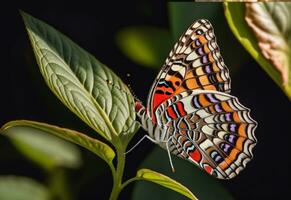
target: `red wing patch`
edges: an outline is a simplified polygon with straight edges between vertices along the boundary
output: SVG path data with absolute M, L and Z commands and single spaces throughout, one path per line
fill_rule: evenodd
M 190 157 L 198 163 L 200 162 L 201 158 L 201 154 L 196 148 L 193 152 L 189 153 Z

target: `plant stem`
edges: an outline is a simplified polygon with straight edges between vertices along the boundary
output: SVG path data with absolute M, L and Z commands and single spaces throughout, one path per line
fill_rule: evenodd
M 64 168 L 60 168 L 56 167 L 49 171 L 48 180 L 48 186 L 52 200 L 53 199 L 67 200 L 72 199 L 68 189 L 68 182 Z
M 117 200 L 120 193 L 122 189 L 122 181 L 124 169 L 125 163 L 125 156 L 124 151 L 125 153 L 125 148 L 123 147 L 118 148 L 118 145 L 116 149 L 117 153 L 117 165 L 116 170 L 113 171 L 113 188 L 110 196 L 110 200 Z
M 121 189 L 122 190 L 128 185 L 132 182 L 134 181 L 141 180 L 143 179 L 136 177 L 129 179 L 122 184 Z

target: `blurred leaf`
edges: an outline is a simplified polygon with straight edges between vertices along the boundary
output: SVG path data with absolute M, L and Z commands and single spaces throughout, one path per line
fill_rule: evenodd
M 197 199 L 191 191 L 181 184 L 174 180 L 169 177 L 157 172 L 147 169 L 140 169 L 137 173 L 136 177 L 140 179 L 138 180 L 144 180 L 152 182 L 157 184 L 175 191 L 189 198 L 190 199 L 196 200 Z M 148 195 L 147 198 L 150 198 Z
M 172 38 L 170 34 L 167 30 L 161 28 L 157 28 L 148 26 L 139 26 L 135 27 L 127 27 L 121 30 L 117 34 L 117 43 L 120 48 L 126 56 L 127 56 L 135 62 L 141 65 L 150 67 L 161 68 L 166 58 L 169 53 L 172 46 Z
M 72 189 L 71 179 L 69 179 L 65 169 L 63 168 L 54 168 L 54 169 L 50 171 L 50 172 L 47 176 L 46 184 L 50 194 L 50 199 L 65 200 L 72 200 L 75 195 L 77 194 L 75 190 L 73 192 Z
M 24 120 L 17 120 L 15 121 L 11 121 L 5 124 L 2 128 L 2 133 L 8 134 L 12 133 L 14 127 L 18 126 L 20 127 L 19 131 L 19 135 L 21 135 L 21 128 L 26 127 L 32 128 L 39 133 L 44 133 L 44 132 L 52 134 L 74 143 L 79 145 L 91 151 L 97 155 L 105 161 L 110 165 L 112 165 L 112 161 L 115 156 L 115 152 L 106 144 L 96 139 L 91 138 L 79 132 L 72 130 L 51 125 L 44 123 L 32 121 Z M 12 138 L 20 138 L 25 139 L 27 145 L 31 145 L 31 148 L 36 148 L 40 149 L 39 145 L 32 141 L 28 143 L 29 138 L 34 141 L 34 138 L 26 136 L 18 136 L 14 132 Z M 28 153 L 33 154 L 33 152 L 25 152 Z M 51 146 L 51 148 L 55 148 L 55 146 Z M 11 128 L 11 133 L 10 131 Z
M 193 22 L 201 18 L 205 18 L 211 21 L 214 27 L 215 33 L 217 37 L 221 52 L 227 64 L 232 64 L 227 67 L 231 68 L 231 72 L 233 75 L 242 64 L 249 60 L 249 56 L 239 44 L 229 29 L 228 25 L 223 14 L 223 7 L 221 2 L 217 3 L 174 2 L 169 2 L 169 18 L 171 34 L 164 30 L 152 27 L 131 27 L 125 28 L 118 33 L 117 38 L 117 42 L 121 50 L 131 59 L 137 63 L 146 66 L 150 66 L 160 68 L 163 64 L 167 55 L 174 46 L 173 40 L 175 43 L 179 38 Z M 167 33 L 166 35 L 161 32 Z
M 177 172 L 172 173 L 166 151 L 158 147 L 156 147 L 153 152 L 148 155 L 148 156 L 141 165 L 144 168 L 150 168 L 160 172 L 178 181 L 189 188 L 195 195 L 198 199 L 207 200 L 219 199 L 228 200 L 234 200 L 230 193 L 223 188 L 219 181 L 214 178 L 201 170 L 193 164 L 185 160 L 181 159 L 176 156 L 172 155 L 173 163 Z M 181 196 L 174 192 L 164 191 L 152 184 L 148 184 L 145 182 L 136 182 L 134 186 L 133 195 L 133 200 L 146 200 L 149 198 L 149 194 L 155 199 L 165 199 L 170 200 L 185 199 L 187 198 L 181 198 Z
M 181 34 L 183 34 L 190 25 L 195 21 L 202 18 L 205 18 L 212 22 L 222 22 L 223 14 L 220 14 L 221 10 L 222 12 L 222 7 L 221 3 L 206 3 L 184 2 L 170 2 L 169 5 L 169 12 L 170 24 L 175 40 L 178 40 Z
M 57 167 L 61 167 L 76 168 L 80 166 L 81 162 L 81 156 L 78 148 L 75 146 L 65 141 L 40 130 L 35 128 L 15 126 L 7 129 L 7 135 L 11 140 L 18 150 L 30 159 L 44 168 L 51 169 Z
M 289 97 L 291 98 L 291 78 L 290 74 L 291 68 L 291 64 L 290 60 L 291 52 L 289 45 L 291 42 L 290 34 L 291 28 L 290 14 L 291 12 L 291 3 L 286 3 L 280 2 L 275 4 L 273 3 L 256 3 L 258 4 L 250 3 L 246 4 L 246 16 L 245 18 L 249 26 L 255 34 L 258 42 L 258 45 L 261 50 L 262 55 L 273 65 L 280 74 L 281 78 L 281 83 L 286 89 L 289 93 Z
M 248 4 L 248 16 L 245 16 L 246 12 L 245 4 L 229 3 L 224 2 L 225 10 L 225 15 L 231 29 L 236 37 L 253 57 L 282 89 L 291 100 L 291 79 L 289 75 L 291 67 L 290 66 L 290 38 L 289 36 L 291 24 L 290 19 L 291 5 L 286 3 L 262 3 Z M 279 61 L 275 59 L 282 59 L 278 62 L 283 62 L 277 66 L 271 65 Z M 262 54 L 262 46 L 264 50 L 266 46 L 271 51 L 267 52 L 265 50 Z M 253 31 L 247 24 L 246 19 L 255 31 L 255 34 Z M 281 70 L 281 75 L 278 69 L 279 67 Z M 263 56 L 267 54 L 267 58 Z
M 174 40 L 176 41 L 179 39 L 180 35 L 184 33 L 190 25 L 199 19 L 208 19 L 211 23 L 213 27 L 221 53 L 225 63 L 230 69 L 231 75 L 234 75 L 243 64 L 248 61 L 250 57 L 241 46 L 237 41 L 233 35 L 227 23 L 223 14 L 223 7 L 221 2 L 210 3 L 205 2 L 201 3 L 193 2 L 169 2 L 169 10 L 170 26 L 172 31 L 174 35 Z
M 128 130 L 132 127 L 135 122 L 134 100 L 127 86 L 108 68 L 68 38 L 50 26 L 39 20 L 23 12 L 22 13 L 25 24 L 40 70 L 48 85 L 57 97 L 73 112 L 77 115 L 92 128 L 105 138 L 110 141 L 121 133 L 126 134 Z
M 0 199 L 5 200 L 49 200 L 49 195 L 47 190 L 44 186 L 37 182 L 31 179 L 23 177 L 9 176 L 0 176 Z

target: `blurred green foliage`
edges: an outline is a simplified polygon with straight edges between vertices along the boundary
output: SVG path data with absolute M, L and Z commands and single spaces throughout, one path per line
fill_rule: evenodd
M 50 199 L 48 190 L 44 186 L 37 182 L 29 178 L 24 177 L 12 176 L 0 176 L 0 199 L 3 200 L 48 200 Z
M 4 133 L 10 138 L 12 142 L 19 151 L 28 158 L 36 163 L 43 168 L 47 170 L 51 170 L 54 168 L 59 167 L 76 168 L 80 166 L 82 162 L 80 152 L 78 148 L 74 145 L 59 138 L 48 134 L 40 130 L 33 128 L 17 126 L 9 129 Z
M 162 66 L 164 59 L 167 55 L 169 50 L 172 45 L 172 38 L 169 31 L 165 29 L 154 27 L 148 26 L 137 26 L 135 27 L 127 27 L 123 29 L 118 33 L 116 38 L 119 48 L 122 49 L 125 54 L 132 60 L 145 66 L 152 67 Z
M 238 40 L 274 81 L 284 92 L 291 100 L 291 78 L 290 74 L 291 70 L 290 53 L 290 33 L 291 25 L 289 17 L 291 10 L 291 4 L 286 2 L 274 3 L 261 3 L 254 4 L 257 8 L 252 10 L 250 14 L 256 18 L 252 20 L 258 25 L 256 25 L 260 33 L 264 35 L 259 42 L 254 33 L 246 21 L 246 4 L 240 3 L 228 3 L 224 3 L 225 11 L 225 15 L 231 29 Z M 268 54 L 269 59 L 264 56 L 259 46 L 259 43 L 269 49 Z M 272 59 L 277 61 L 279 66 L 272 65 Z M 282 80 L 285 76 L 288 80 Z
M 123 53 L 135 62 L 146 67 L 153 67 L 157 69 L 161 68 L 169 52 L 179 38 L 195 20 L 203 18 L 210 20 L 212 24 L 223 56 L 226 64 L 231 69 L 230 71 L 233 75 L 238 71 L 239 67 L 243 65 L 250 57 L 240 45 L 233 35 L 226 22 L 223 10 L 223 3 L 204 3 L 182 2 L 168 2 L 169 22 L 170 30 L 158 27 L 126 27 L 119 31 L 116 36 L 118 45 Z

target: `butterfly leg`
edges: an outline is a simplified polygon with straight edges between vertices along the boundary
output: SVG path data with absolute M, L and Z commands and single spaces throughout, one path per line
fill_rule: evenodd
M 127 154 L 133 150 L 145 139 L 147 139 L 156 144 L 158 144 L 158 142 L 149 136 L 148 135 L 144 135 L 135 145 L 126 152 L 124 153 Z
M 168 154 L 170 165 L 173 173 L 174 171 L 175 173 L 175 168 L 174 168 L 172 160 L 170 151 L 169 147 L 169 143 L 172 138 L 171 136 L 166 142 L 166 147 Z

